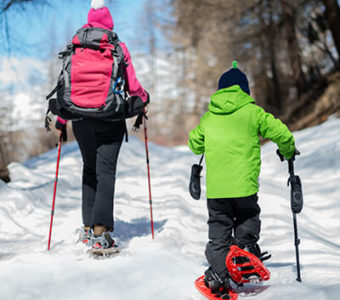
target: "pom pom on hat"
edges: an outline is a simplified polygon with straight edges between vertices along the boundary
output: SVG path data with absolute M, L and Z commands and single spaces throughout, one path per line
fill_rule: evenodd
M 95 9 L 95 10 L 105 7 L 105 0 L 92 0 L 91 4 L 91 8 Z
M 234 69 L 237 69 L 238 68 L 238 64 L 236 60 L 235 59 L 232 63 Z
M 238 70 L 237 61 L 233 61 L 232 66 L 233 64 L 233 68 L 223 74 L 222 75 L 219 80 L 218 85 L 218 89 L 222 89 L 227 88 L 234 85 L 239 85 L 242 90 L 250 96 L 250 92 L 248 80 L 246 75 L 239 69 Z

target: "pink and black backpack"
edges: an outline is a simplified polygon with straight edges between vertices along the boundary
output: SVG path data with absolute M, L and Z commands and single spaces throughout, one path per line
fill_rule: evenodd
M 50 94 L 46 97 L 49 102 L 49 107 L 48 111 L 66 120 L 72 120 L 85 117 L 112 120 L 124 119 L 138 115 L 143 111 L 143 104 L 142 100 L 138 101 L 128 101 L 124 86 L 124 72 L 127 65 L 124 59 L 124 54 L 119 42 L 117 34 L 111 31 L 96 27 L 80 28 L 71 42 L 64 51 L 59 53 L 59 58 L 63 60 L 62 69 L 60 73 L 57 85 Z M 57 97 L 53 99 L 49 99 L 56 93 Z

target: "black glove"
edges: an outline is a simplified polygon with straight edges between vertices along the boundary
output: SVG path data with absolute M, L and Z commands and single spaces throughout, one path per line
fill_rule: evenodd
M 148 121 L 148 118 L 146 114 L 146 112 L 145 114 L 143 110 L 142 114 L 141 112 L 136 119 L 136 120 L 133 126 L 133 130 L 134 132 L 138 132 L 140 128 L 140 125 L 143 124 L 143 120 L 144 116 Z
M 142 113 L 144 109 L 144 104 L 142 100 L 139 96 L 130 96 L 127 100 L 126 102 L 127 106 L 126 117 L 129 118 L 133 117 Z
M 289 160 L 293 160 L 293 161 L 295 160 L 295 156 L 299 155 L 302 153 L 295 147 L 294 153 L 292 157 Z M 286 159 L 280 152 L 278 148 L 276 152 L 282 162 L 285 160 L 287 160 L 289 159 Z
M 63 124 L 61 123 L 57 120 L 55 124 L 55 128 L 59 131 L 61 132 L 63 140 L 65 143 L 67 140 L 67 123 Z
M 192 165 L 191 175 L 189 187 L 189 191 L 191 195 L 195 200 L 199 200 L 200 199 L 201 191 L 201 176 L 200 174 L 202 170 L 202 166 L 197 164 L 193 164 L 195 165 Z
M 301 153 L 295 146 L 295 148 L 293 156 L 295 160 L 295 156 L 297 156 L 301 154 Z

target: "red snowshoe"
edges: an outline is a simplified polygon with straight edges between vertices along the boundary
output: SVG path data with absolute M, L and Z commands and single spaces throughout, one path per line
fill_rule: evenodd
M 232 280 L 238 285 L 242 285 L 245 283 L 255 283 L 261 281 L 265 281 L 270 279 L 270 273 L 258 257 L 234 245 L 230 247 L 230 251 L 226 258 L 226 263 L 228 271 Z M 198 291 L 204 296 L 208 299 L 228 299 L 235 300 L 238 298 L 238 294 L 231 289 L 227 289 L 222 287 L 217 290 L 214 290 L 213 287 L 208 286 L 204 280 L 204 275 L 195 280 L 195 285 Z
M 238 299 L 238 295 L 232 291 L 230 290 L 225 290 L 224 288 L 220 288 L 216 293 L 212 293 L 211 288 L 207 287 L 204 281 L 204 275 L 195 280 L 195 285 L 196 287 L 199 292 L 208 299 L 214 300 L 217 299 L 225 299 L 234 300 Z

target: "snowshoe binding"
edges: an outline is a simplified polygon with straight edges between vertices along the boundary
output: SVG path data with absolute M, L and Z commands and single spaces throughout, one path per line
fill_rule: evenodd
M 200 277 L 195 281 L 195 285 L 199 292 L 204 296 L 209 299 L 224 299 L 237 300 L 238 296 L 232 289 L 228 277 L 223 279 L 219 277 L 217 273 L 210 267 L 210 268 L 205 271 L 205 275 Z
M 208 287 L 206 285 L 204 281 L 204 275 L 195 280 L 195 285 L 197 289 L 202 295 L 208 299 L 212 300 L 217 299 L 221 299 L 236 300 L 239 298 L 238 297 L 237 293 L 236 293 L 231 290 L 228 291 L 223 289 L 222 286 L 216 293 L 212 293 L 212 290 Z
M 271 258 L 271 256 L 267 251 L 265 252 L 261 252 L 259 245 L 256 243 L 254 244 L 246 244 L 245 247 L 240 247 L 244 250 L 253 254 L 259 258 L 262 262 Z

